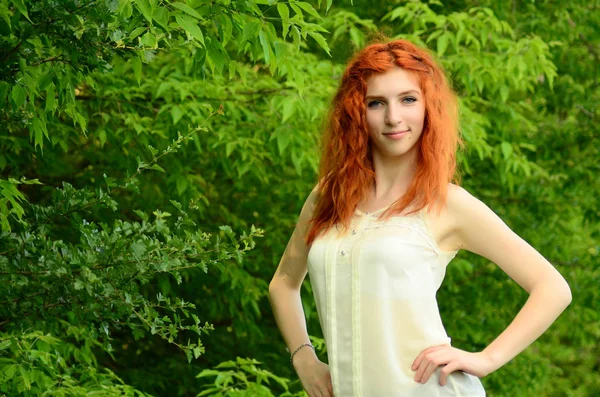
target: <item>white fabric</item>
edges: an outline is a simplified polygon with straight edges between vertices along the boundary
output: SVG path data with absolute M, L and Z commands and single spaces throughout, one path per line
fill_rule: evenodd
M 435 294 L 442 282 L 447 264 L 457 253 L 441 251 L 431 235 L 423 212 L 407 216 L 395 216 L 386 221 L 376 219 L 385 209 L 368 214 L 356 210 L 352 219 L 350 232 L 344 236 L 334 227 L 314 240 L 308 255 L 308 271 L 326 344 L 335 397 L 439 397 L 446 396 L 479 397 L 486 395 L 479 378 L 460 371 L 451 374 L 445 386 L 439 386 L 439 370 L 424 384 L 415 382 L 411 365 L 419 353 L 427 347 L 450 342 L 441 321 Z

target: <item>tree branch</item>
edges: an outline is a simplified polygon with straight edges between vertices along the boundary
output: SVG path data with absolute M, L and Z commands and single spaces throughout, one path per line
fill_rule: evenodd
M 5 55 L 1 62 L 3 62 L 5 61 L 14 53 L 21 47 L 22 43 L 22 41 L 21 41 L 12 49 Z

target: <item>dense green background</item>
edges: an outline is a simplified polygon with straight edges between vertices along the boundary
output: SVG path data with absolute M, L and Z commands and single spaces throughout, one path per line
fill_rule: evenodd
M 598 110 L 600 102 L 600 1 L 379 1 L 171 0 L 0 0 L 0 396 L 66 395 L 245 396 L 301 395 L 301 387 L 291 367 L 267 300 L 267 286 L 292 231 L 302 203 L 315 183 L 322 122 L 348 56 L 377 32 L 427 45 L 444 65 L 461 100 L 461 128 L 466 144 L 459 157 L 463 186 L 486 203 L 560 270 L 571 286 L 574 301 L 548 332 L 517 358 L 483 380 L 490 396 L 600 396 L 600 262 L 600 177 Z M 462 251 L 449 267 L 446 280 L 438 296 L 446 329 L 458 348 L 481 350 L 508 325 L 527 295 L 495 265 Z M 302 291 L 309 329 L 325 360 L 319 326 L 308 281 Z

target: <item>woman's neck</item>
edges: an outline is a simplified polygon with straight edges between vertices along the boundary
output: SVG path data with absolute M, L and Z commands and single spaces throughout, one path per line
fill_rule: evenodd
M 417 167 L 416 150 L 404 156 L 394 158 L 374 155 L 373 162 L 375 174 L 375 183 L 371 190 L 371 199 L 378 201 L 384 201 L 390 198 L 398 199 L 406 192 L 415 175 Z

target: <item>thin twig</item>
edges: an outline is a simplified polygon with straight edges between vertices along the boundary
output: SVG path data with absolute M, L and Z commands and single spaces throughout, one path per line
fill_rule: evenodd
M 581 105 L 580 104 L 576 104 L 577 109 L 578 108 L 585 114 L 591 118 L 594 119 L 594 113 L 593 113 L 586 109 Z
M 36 66 L 49 62 L 51 62 L 56 60 L 63 61 L 59 58 L 61 58 L 63 54 L 60 54 L 55 56 L 41 61 L 36 63 L 31 64 L 30 66 Z
M 6 61 L 10 56 L 11 55 L 15 52 L 21 47 L 22 43 L 22 41 L 18 43 L 13 49 L 8 52 L 2 60 L 2 62 Z

